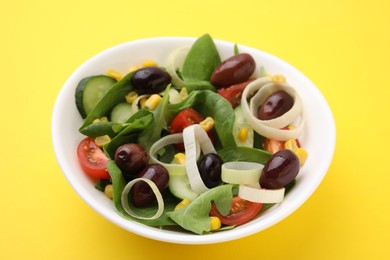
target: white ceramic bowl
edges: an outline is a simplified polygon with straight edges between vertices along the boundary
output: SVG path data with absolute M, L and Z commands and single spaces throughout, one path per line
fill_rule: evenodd
M 110 68 L 126 72 L 130 66 L 141 63 L 144 59 L 152 59 L 157 61 L 160 65 L 164 65 L 170 52 L 176 48 L 183 46 L 190 46 L 196 38 L 168 37 L 145 39 L 125 43 L 108 49 L 96 55 L 84 63 L 71 75 L 62 88 L 55 103 L 52 120 L 52 137 L 56 157 L 61 168 L 68 181 L 83 200 L 104 217 L 115 224 L 133 233 L 149 238 L 162 241 L 185 244 L 207 244 L 228 241 L 241 238 L 261 231 L 281 221 L 296 210 L 311 196 L 323 179 L 332 160 L 335 144 L 335 125 L 331 111 L 321 93 L 313 83 L 299 71 L 287 63 L 276 57 L 259 50 L 240 45 L 238 46 L 240 51 L 250 53 L 255 59 L 259 66 L 264 66 L 267 72 L 283 74 L 291 85 L 295 87 L 300 94 L 306 111 L 306 126 L 304 134 L 300 139 L 302 146 L 309 152 L 309 157 L 298 175 L 296 184 L 281 203 L 267 210 L 260 216 L 248 223 L 230 230 L 204 235 L 198 235 L 174 231 L 168 231 L 150 227 L 122 218 L 117 213 L 112 202 L 101 192 L 94 188 L 94 183 L 81 171 L 76 154 L 77 144 L 85 137 L 77 132 L 83 121 L 76 108 L 74 96 L 76 86 L 82 78 L 97 74 L 103 74 Z M 214 40 L 223 60 L 232 55 L 234 43 L 218 40 Z

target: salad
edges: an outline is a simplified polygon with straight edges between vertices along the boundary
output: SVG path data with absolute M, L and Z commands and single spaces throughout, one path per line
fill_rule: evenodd
M 248 222 L 273 205 L 282 201 L 286 193 L 294 186 L 296 178 L 308 155 L 298 140 L 304 129 L 304 108 L 299 95 L 287 82 L 283 75 L 271 75 L 247 53 L 241 53 L 236 44 L 229 58 L 222 60 L 211 35 L 205 34 L 197 39 L 191 46 L 184 46 L 171 52 L 165 64 L 158 64 L 151 60 L 145 60 L 143 64 L 129 64 L 130 69 L 124 76 L 113 68 L 107 68 L 106 75 L 92 75 L 81 80 L 75 90 L 75 102 L 80 115 L 84 120 L 78 131 L 86 136 L 78 144 L 77 153 L 82 171 L 95 181 L 95 187 L 103 192 L 111 199 L 118 213 L 124 218 L 154 227 L 187 231 L 200 235 L 233 228 Z

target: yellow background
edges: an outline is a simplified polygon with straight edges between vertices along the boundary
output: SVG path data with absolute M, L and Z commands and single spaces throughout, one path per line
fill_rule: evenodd
M 390 101 L 389 71 L 390 51 L 390 2 L 384 0 L 270 1 L 187 0 L 163 1 L 158 0 L 138 1 L 73 1 L 9 1 L 1 0 L 0 11 L 0 112 L 1 175 L 0 184 L 0 259 L 224 259 L 348 259 L 390 259 L 389 187 L 390 183 L 389 121 Z M 55 159 L 51 139 L 51 112 L 57 95 L 64 82 L 79 65 L 95 54 L 113 45 L 141 38 L 160 36 L 199 36 L 207 32 L 215 38 L 239 43 L 261 49 L 282 58 L 306 74 L 319 88 L 327 100 L 333 112 L 337 128 L 337 144 L 333 161 L 326 177 L 312 197 L 291 216 L 269 229 L 246 238 L 220 244 L 196 246 L 171 244 L 150 240 L 130 233 L 114 225 L 95 212 L 81 200 L 65 179 Z

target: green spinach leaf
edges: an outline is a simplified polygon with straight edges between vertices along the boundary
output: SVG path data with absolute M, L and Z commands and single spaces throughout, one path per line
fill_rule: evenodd
M 118 133 L 113 130 L 116 128 L 122 126 L 122 124 L 115 123 L 111 122 L 99 122 L 88 125 L 80 130 L 81 133 L 85 135 L 90 137 L 95 138 L 99 136 L 107 135 L 111 137 L 112 138 Z
M 215 130 L 220 142 L 223 147 L 236 146 L 233 134 L 232 135 L 235 118 L 235 113 L 229 102 L 224 98 L 220 95 L 212 91 L 208 90 L 198 90 L 190 93 L 188 97 L 181 102 L 176 104 L 172 104 L 168 106 L 169 113 L 175 115 L 185 108 L 192 108 L 198 112 L 205 117 L 209 116 L 213 118 L 215 122 Z
M 130 118 L 128 123 L 126 123 L 127 126 L 121 131 L 107 144 L 103 146 L 104 151 L 108 154 L 110 158 L 114 158 L 116 150 L 118 147 L 126 143 L 136 142 L 140 134 L 151 125 L 153 121 L 153 117 L 150 112 L 146 113 L 147 112 L 141 110 L 136 113 Z
M 272 154 L 266 151 L 260 149 L 247 147 L 226 147 L 217 151 L 218 154 L 224 162 L 239 161 L 255 162 L 258 163 L 265 164 L 271 156 Z
M 165 91 L 162 99 L 158 105 L 155 109 L 151 111 L 154 119 L 150 126 L 143 131 L 139 136 L 138 143 L 142 145 L 148 151 L 154 143 L 161 138 L 161 134 L 163 129 L 167 128 L 167 122 L 169 122 L 172 116 L 167 111 L 169 100 L 169 92 L 170 86 L 168 86 Z
M 214 202 L 219 212 L 223 215 L 227 215 L 231 209 L 232 197 L 233 199 L 232 189 L 233 185 L 222 185 L 214 188 L 202 194 L 193 201 L 188 205 L 182 208 L 169 213 L 170 218 L 174 220 L 178 224 L 185 229 L 193 232 L 197 234 L 202 234 L 206 232 L 210 231 L 210 219 L 209 215 L 211 208 L 213 202 Z
M 187 89 L 189 93 L 195 89 L 201 89 L 201 86 L 205 87 L 208 89 L 210 89 L 211 84 L 204 84 L 205 80 L 209 82 L 212 74 L 217 67 L 221 62 L 220 56 L 213 40 L 209 34 L 205 34 L 197 39 L 192 46 L 187 55 L 183 65 L 182 72 L 182 76 L 186 85 Z M 190 82 L 189 86 L 186 84 Z

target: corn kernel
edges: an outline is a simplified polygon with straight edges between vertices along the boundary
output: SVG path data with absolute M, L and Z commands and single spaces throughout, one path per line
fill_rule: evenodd
M 108 69 L 110 70 L 107 70 L 106 74 L 111 77 L 117 80 L 121 80 L 123 77 L 122 73 L 119 71 L 112 69 Z
M 184 87 L 182 87 L 179 93 L 179 97 L 183 100 L 188 96 L 188 93 L 186 88 Z
M 304 165 L 305 162 L 308 156 L 308 154 L 306 150 L 302 148 L 298 148 L 295 153 L 296 153 L 296 154 L 300 161 L 300 166 Z
M 92 125 L 93 124 L 101 122 L 108 122 L 108 118 L 107 117 L 103 117 L 101 118 L 97 118 L 92 121 Z
M 148 97 L 144 97 L 140 99 L 139 101 L 139 105 L 142 109 L 144 107 L 146 102 L 148 99 Z
M 137 99 L 138 95 L 135 91 L 133 91 L 129 93 L 125 96 L 126 100 L 127 103 L 131 104 Z
M 294 152 L 296 152 L 298 148 L 299 148 L 295 139 L 290 139 L 286 141 L 284 145 L 286 149 L 288 149 Z
M 221 222 L 219 218 L 217 217 L 212 216 L 211 218 L 210 216 L 210 230 L 213 231 L 217 230 L 221 228 Z
M 152 110 L 154 110 L 160 102 L 162 98 L 161 97 L 161 96 L 157 94 L 154 94 L 152 95 L 146 100 L 145 105 L 146 108 Z
M 185 197 L 182 201 L 177 204 L 174 210 L 177 210 L 182 208 L 190 204 L 190 200 L 186 198 Z
M 214 119 L 210 117 L 207 117 L 207 118 L 199 123 L 199 124 L 206 132 L 211 130 L 214 127 L 215 123 Z
M 102 135 L 104 136 L 99 136 L 95 138 L 95 143 L 100 147 L 101 147 L 106 144 L 110 142 L 111 140 L 111 138 L 107 135 Z
M 241 128 L 237 135 L 238 140 L 242 142 L 245 142 L 247 140 L 248 136 L 248 128 L 244 127 L 242 128 Z
M 285 76 L 278 74 L 276 74 L 272 76 L 272 81 L 275 83 L 285 83 L 286 81 L 286 80 Z
M 146 60 L 142 63 L 142 67 L 156 67 L 158 65 L 156 61 L 152 60 Z
M 139 69 L 139 66 L 138 65 L 134 65 L 129 68 L 129 72 L 133 72 Z
M 293 125 L 289 125 L 287 128 L 290 130 L 295 129 L 297 127 Z
M 185 164 L 186 162 L 186 155 L 183 153 L 178 153 L 174 155 L 174 163 L 179 164 Z
M 109 184 L 105 186 L 104 193 L 109 199 L 113 199 L 113 188 L 111 184 Z
M 100 122 L 108 122 L 108 118 L 104 116 L 105 117 L 101 117 L 100 119 Z

